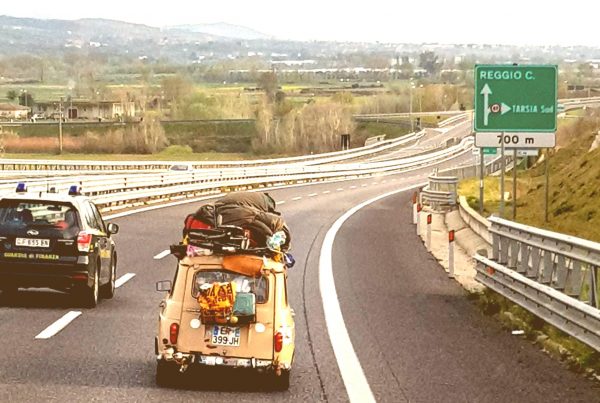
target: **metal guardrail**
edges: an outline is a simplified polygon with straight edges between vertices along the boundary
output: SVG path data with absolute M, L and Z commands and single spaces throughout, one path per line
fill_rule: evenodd
M 238 189 L 249 187 L 296 183 L 302 183 L 312 181 L 345 179 L 363 177 L 378 174 L 391 173 L 414 169 L 445 161 L 468 152 L 471 146 L 470 142 L 466 141 L 446 150 L 440 151 L 426 155 L 401 159 L 394 161 L 387 161 L 372 163 L 363 163 L 306 167 L 292 166 L 284 167 L 279 171 L 266 169 L 264 175 L 257 175 L 253 177 L 244 177 L 240 175 L 238 178 L 226 180 L 218 180 L 208 184 L 200 179 L 198 182 L 182 185 L 167 185 L 150 189 L 146 188 L 127 192 L 117 192 L 91 197 L 104 211 L 136 205 L 154 203 L 159 201 L 196 196 L 196 195 L 214 193 L 223 189 L 233 188 Z
M 213 168 L 238 167 L 242 166 L 246 167 L 295 163 L 310 164 L 322 164 L 352 159 L 362 156 L 384 152 L 392 148 L 401 146 L 422 136 L 424 132 L 414 132 L 398 138 L 384 141 L 348 150 L 317 154 L 283 158 L 240 161 L 208 161 L 204 162 L 192 161 L 186 162 L 192 164 L 196 169 Z M 171 165 L 184 163 L 181 161 L 117 161 L 43 160 L 0 159 L 0 171 L 29 171 L 33 170 L 42 171 L 122 171 L 145 170 L 167 170 Z
M 532 227 L 496 217 L 491 217 L 489 232 L 492 237 L 492 260 L 476 254 L 477 266 L 476 280 L 504 296 L 581 341 L 600 351 L 600 306 L 598 281 L 600 262 L 600 244 L 579 238 Z
M 537 282 L 520 273 L 510 269 L 498 263 L 476 254 L 477 268 L 476 280 L 528 310 L 549 323 L 600 352 L 600 311 L 574 298 L 568 296 L 548 286 Z
M 434 173 L 428 177 L 429 182 L 428 185 L 423 188 L 420 193 L 421 204 L 429 204 L 434 211 L 441 211 L 447 208 L 451 208 L 456 205 L 458 177 L 454 176 L 440 176 L 436 170 Z
M 459 213 L 462 219 L 472 231 L 485 241 L 488 246 L 492 246 L 492 237 L 489 231 L 490 224 L 488 220 L 480 215 L 473 209 L 469 206 L 464 196 L 459 196 Z

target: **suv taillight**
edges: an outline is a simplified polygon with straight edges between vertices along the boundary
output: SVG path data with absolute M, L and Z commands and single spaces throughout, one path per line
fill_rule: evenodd
M 77 237 L 77 246 L 79 251 L 82 252 L 89 252 L 91 243 L 92 241 L 92 234 L 89 234 L 84 231 L 80 231 Z
M 274 348 L 275 352 L 281 352 L 283 344 L 283 336 L 281 332 L 277 332 L 274 336 Z
M 174 345 L 175 344 L 176 344 L 178 339 L 179 325 L 178 323 L 172 323 L 170 326 L 170 343 Z

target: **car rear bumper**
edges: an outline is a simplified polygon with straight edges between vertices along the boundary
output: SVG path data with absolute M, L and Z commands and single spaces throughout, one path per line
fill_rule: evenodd
M 281 364 L 277 364 L 272 360 L 238 357 L 233 357 L 213 356 L 196 353 L 189 353 L 175 352 L 171 347 L 157 355 L 157 360 L 163 360 L 169 362 L 174 362 L 182 366 L 186 367 L 190 365 L 227 367 L 236 368 L 245 368 L 263 370 L 289 369 L 289 367 Z
M 87 285 L 88 279 L 88 266 L 85 264 L 26 264 L 1 261 L 0 264 L 0 287 L 7 286 L 12 287 L 35 288 L 42 288 L 46 287 L 63 289 L 64 288 L 70 288 L 81 285 Z

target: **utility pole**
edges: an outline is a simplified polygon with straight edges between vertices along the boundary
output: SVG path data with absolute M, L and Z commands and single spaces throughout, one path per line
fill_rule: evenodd
M 513 185 L 512 190 L 513 188 L 512 203 L 512 219 L 516 221 L 516 214 L 517 192 L 517 148 L 513 149 Z
M 414 132 L 414 127 L 412 117 L 412 97 L 413 83 L 411 78 L 410 82 L 409 95 L 409 117 L 411 128 L 411 132 Z
M 501 144 L 501 162 L 500 185 L 500 197 L 499 214 L 501 218 L 503 218 L 504 210 L 504 175 L 506 167 L 505 155 L 504 138 L 504 132 L 501 132 L 502 139 Z
M 62 107 L 63 97 L 60 97 L 59 108 L 59 154 L 62 154 L 63 150 L 63 141 L 62 122 Z

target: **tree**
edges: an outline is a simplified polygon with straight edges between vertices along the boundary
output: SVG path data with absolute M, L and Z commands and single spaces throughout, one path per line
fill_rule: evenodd
M 21 105 L 31 107 L 34 105 L 34 99 L 31 93 L 27 92 L 22 92 L 18 97 L 20 106 Z
M 278 88 L 278 84 L 277 75 L 273 72 L 265 72 L 260 75 L 257 83 L 260 88 L 264 90 L 267 97 L 271 102 L 274 100 L 276 92 Z
M 419 66 L 427 71 L 428 75 L 436 75 L 440 71 L 442 64 L 441 62 L 438 62 L 438 56 L 434 52 L 430 51 L 426 51 L 419 55 Z
M 9 101 L 15 101 L 18 97 L 18 95 L 16 91 L 14 90 L 9 90 L 6 95 L 6 96 Z

